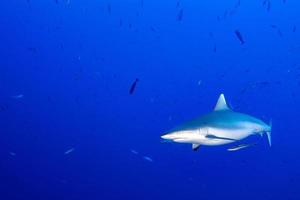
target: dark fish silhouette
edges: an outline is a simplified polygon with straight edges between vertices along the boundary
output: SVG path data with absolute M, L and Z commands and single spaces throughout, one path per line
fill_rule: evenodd
M 180 10 L 177 16 L 177 21 L 182 21 L 183 17 L 183 9 L 180 9 Z
M 263 2 L 263 6 L 266 7 L 267 11 L 270 11 L 271 7 L 271 3 L 270 0 L 264 0 Z
M 151 26 L 150 29 L 152 32 L 157 32 L 156 28 L 153 26 Z
M 237 8 L 241 5 L 241 1 L 239 0 L 238 0 L 235 6 L 235 8 Z
M 137 77 L 134 82 L 132 84 L 130 88 L 129 93 L 131 95 L 134 93 L 137 83 L 139 80 Z
M 294 24 L 292 31 L 292 32 L 296 32 L 296 26 Z
M 217 48 L 216 44 L 214 44 L 214 47 L 213 50 L 215 54 L 217 52 Z
M 270 11 L 271 7 L 271 2 L 269 0 L 267 3 L 267 11 Z
M 280 37 L 283 37 L 283 34 L 279 28 L 277 31 L 277 32 Z
M 239 30 L 235 30 L 235 34 L 237 38 L 238 38 L 242 45 L 245 43 L 245 42 Z
M 109 4 L 111 3 L 107 4 L 107 10 L 109 14 L 111 14 L 112 8 L 111 9 L 111 4 Z
M 272 24 L 271 27 L 272 28 L 277 28 L 277 25 Z
M 141 0 L 140 4 L 141 8 L 144 8 L 144 0 Z

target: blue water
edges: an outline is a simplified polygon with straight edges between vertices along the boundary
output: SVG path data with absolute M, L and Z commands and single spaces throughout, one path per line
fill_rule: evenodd
M 299 87 L 300 81 L 300 2 L 296 0 L 241 0 L 239 5 L 238 0 L 208 1 L 184 0 L 84 0 L 12 0 L 1 2 L 0 15 L 0 200 L 39 200 L 68 199 L 72 200 L 117 199 L 174 199 L 201 199 L 218 200 L 222 199 L 265 200 L 277 199 L 299 200 L 300 163 L 299 134 L 298 130 L 300 105 Z M 267 122 L 273 120 L 272 139 L 273 146 L 269 148 L 266 137 L 257 146 L 230 153 L 221 147 L 202 147 L 196 152 L 192 151 L 191 145 L 160 143 L 160 135 L 181 123 L 212 110 L 220 93 L 224 93 L 231 108 L 257 117 Z M 139 79 L 133 93 L 128 93 L 135 78 Z M 234 31 L 238 30 L 245 43 L 241 43 Z

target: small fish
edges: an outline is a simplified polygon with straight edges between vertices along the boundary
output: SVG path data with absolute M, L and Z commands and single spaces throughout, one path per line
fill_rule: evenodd
M 235 8 L 237 8 L 241 5 L 241 1 L 239 0 L 238 0 L 236 4 L 235 3 Z
M 37 48 L 35 47 L 28 47 L 27 50 L 31 52 L 36 53 L 37 52 Z
M 131 153 L 132 153 L 136 155 L 139 153 L 135 150 L 131 149 L 131 151 L 130 149 Z
M 64 152 L 65 155 L 67 155 L 71 153 L 76 149 L 73 148 L 71 148 Z
M 141 0 L 140 4 L 141 8 L 144 8 L 144 0 Z
M 272 28 L 277 29 L 277 25 L 272 24 L 271 27 Z
M 16 156 L 16 153 L 13 152 L 9 152 L 9 156 L 10 155 L 14 157 Z
M 268 0 L 264 0 L 263 2 L 263 6 L 265 6 L 266 5 Z
M 151 25 L 150 30 L 153 32 L 157 32 L 156 28 L 152 26 Z
M 267 3 L 267 11 L 270 11 L 271 7 L 271 2 L 268 0 Z
M 55 3 L 58 4 L 59 3 L 58 0 L 55 0 Z
M 177 1 L 176 4 L 176 8 L 179 8 L 180 6 L 180 1 Z
M 143 159 L 149 162 L 153 162 L 153 159 L 147 156 L 143 156 Z
M 295 33 L 296 31 L 296 26 L 294 24 L 292 31 L 293 32 Z
M 277 31 L 277 32 L 280 37 L 283 37 L 283 34 L 279 28 Z
M 217 52 L 217 48 L 216 44 L 214 44 L 213 51 L 215 54 Z
M 16 99 L 20 99 L 24 97 L 24 95 L 23 94 L 19 94 L 19 95 L 12 96 L 12 98 Z
M 134 82 L 132 84 L 130 88 L 129 93 L 131 95 L 134 93 L 137 83 L 139 80 L 137 77 Z
M 238 38 L 242 45 L 245 43 L 245 42 L 239 30 L 235 30 L 235 34 L 237 38 Z
M 180 9 L 180 10 L 177 16 L 177 21 L 182 21 L 183 17 L 183 9 Z
M 110 15 L 112 11 L 111 5 L 109 2 L 107 5 L 107 10 Z

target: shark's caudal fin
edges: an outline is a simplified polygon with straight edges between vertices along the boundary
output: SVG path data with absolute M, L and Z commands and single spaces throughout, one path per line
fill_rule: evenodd
M 226 103 L 226 101 L 224 95 L 225 94 L 220 94 L 219 98 L 216 105 L 214 109 L 215 111 L 224 110 L 229 110 L 229 108 Z
M 269 127 L 270 125 L 270 130 L 266 132 L 266 133 L 268 140 L 268 141 L 270 148 L 272 144 L 271 139 L 271 133 L 272 125 L 272 121 L 270 121 Z

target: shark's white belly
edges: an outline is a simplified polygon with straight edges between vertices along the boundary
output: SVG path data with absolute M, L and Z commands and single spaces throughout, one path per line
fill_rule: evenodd
M 211 145 L 211 146 L 227 144 L 241 140 L 253 134 L 252 130 L 248 129 L 249 128 L 237 129 L 227 129 L 213 128 L 209 127 L 206 131 L 206 134 L 214 136 L 218 138 L 215 138 L 204 137 L 200 144 L 207 145 Z M 219 138 L 223 138 L 221 139 L 217 139 Z
M 247 128 L 239 129 L 224 129 L 216 128 L 207 127 L 196 130 L 190 131 L 184 131 L 185 133 L 185 137 L 179 137 L 173 140 L 174 142 L 183 143 L 201 144 L 203 145 L 214 146 L 227 144 L 235 142 L 239 140 L 241 140 L 253 134 L 252 130 Z M 210 136 L 215 136 L 213 137 L 208 137 Z

